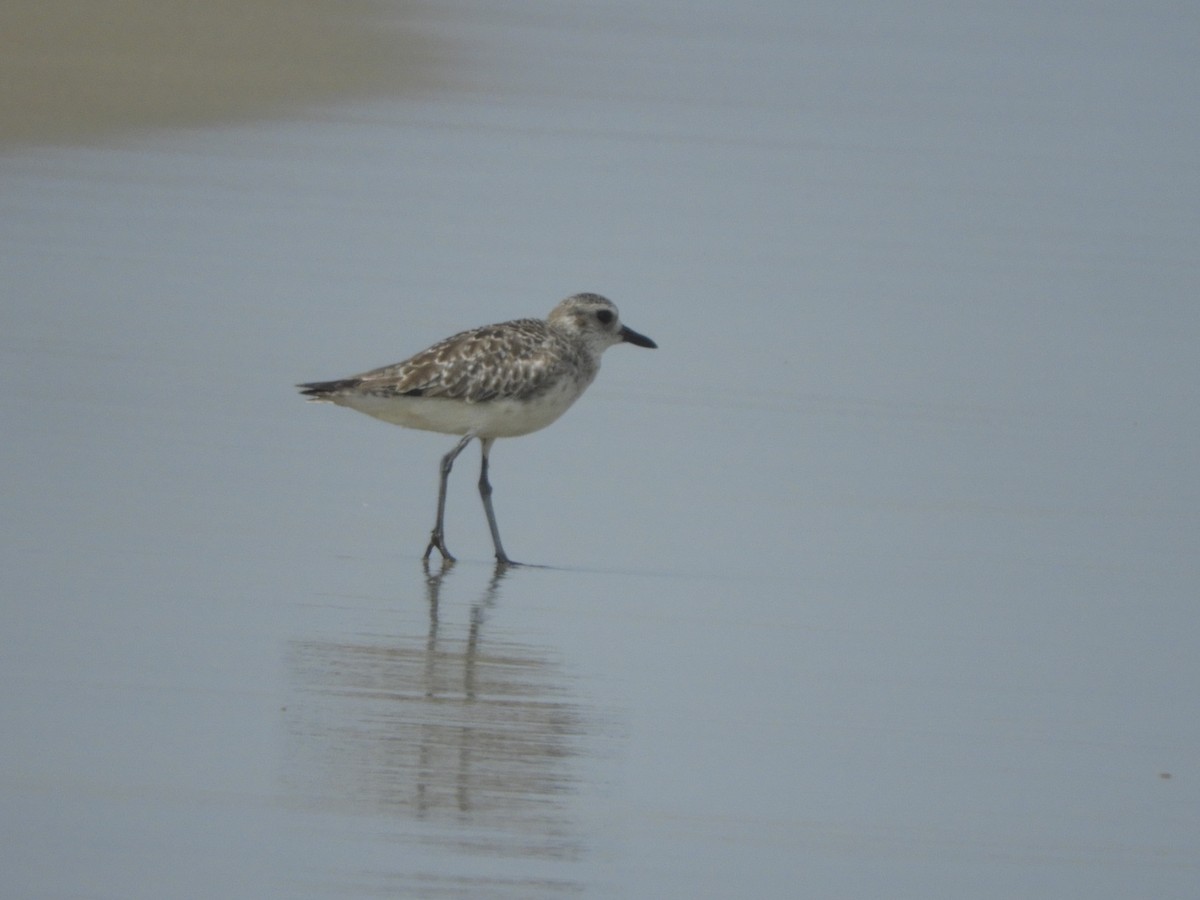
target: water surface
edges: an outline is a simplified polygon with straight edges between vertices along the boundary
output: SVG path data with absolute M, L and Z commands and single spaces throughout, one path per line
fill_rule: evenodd
M 673 8 L 627 3 L 581 12 L 503 3 L 355 8 L 322 33 L 321 58 L 398 75 L 307 83 L 311 44 L 279 31 L 282 78 L 243 69 L 238 110 L 208 108 L 178 121 L 143 111 L 63 115 L 51 130 L 8 131 L 0 167 L 3 540 L 1 864 L 12 896 L 231 897 L 886 896 L 1191 897 L 1197 876 L 1196 667 L 1198 275 L 1194 260 L 1197 145 L 1193 14 L 1165 4 L 1050 10 L 775 4 Z M 581 289 L 611 295 L 628 323 L 660 343 L 652 354 L 614 348 L 590 392 L 552 429 L 495 446 L 491 475 L 507 550 L 535 566 L 497 572 L 474 486 L 474 451 L 459 458 L 446 521 L 455 567 L 422 566 L 445 439 L 301 401 L 291 385 L 396 361 L 463 327 L 546 311 Z

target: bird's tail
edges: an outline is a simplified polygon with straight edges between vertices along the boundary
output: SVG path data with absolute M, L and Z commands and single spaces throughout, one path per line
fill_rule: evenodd
M 310 400 L 319 401 L 329 401 L 335 396 L 355 387 L 359 384 L 361 380 L 352 378 L 323 382 L 305 383 L 296 385 L 300 392 Z

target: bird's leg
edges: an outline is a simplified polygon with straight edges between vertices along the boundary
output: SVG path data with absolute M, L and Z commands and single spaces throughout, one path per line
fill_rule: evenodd
M 440 476 L 436 524 L 431 533 L 430 541 L 422 558 L 427 560 L 435 547 L 441 554 L 443 559 L 451 561 L 455 559 L 446 548 L 444 540 L 444 516 L 447 492 L 448 479 L 455 459 L 473 438 L 473 434 L 467 433 L 453 449 L 442 458 L 440 466 Z
M 488 479 L 489 453 L 495 438 L 481 438 L 482 457 L 480 478 L 478 485 L 494 545 L 496 561 L 505 565 L 514 565 L 503 549 L 495 517 L 491 498 L 492 488 Z

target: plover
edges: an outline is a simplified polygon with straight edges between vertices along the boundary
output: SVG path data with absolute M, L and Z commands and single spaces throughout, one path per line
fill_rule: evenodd
M 481 472 L 478 484 L 498 563 L 513 564 L 503 549 L 493 509 L 488 474 L 489 454 L 495 439 L 529 434 L 554 422 L 577 400 L 598 374 L 602 352 L 621 341 L 650 349 L 657 346 L 653 340 L 621 324 L 615 304 L 595 293 L 580 293 L 561 301 L 545 319 L 520 319 L 460 332 L 401 362 L 342 379 L 297 385 L 311 400 L 332 402 L 405 427 L 463 436 L 441 460 L 437 515 L 423 558 L 428 559 L 435 547 L 445 560 L 454 560 L 444 541 L 444 517 L 448 479 L 455 459 L 472 439 L 479 438 L 482 454 Z

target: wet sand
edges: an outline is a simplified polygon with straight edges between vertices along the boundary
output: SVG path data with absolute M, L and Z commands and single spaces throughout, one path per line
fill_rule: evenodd
M 350 98 L 421 90 L 434 85 L 435 48 L 394 14 L 384 21 L 379 4 L 361 0 L 227 0 L 195 3 L 184 0 L 117 0 L 113 2 L 13 0 L 0 5 L 0 146 L 93 141 L 145 129 L 252 121 L 260 117 L 298 111 Z
M 123 27 L 77 18 L 65 35 L 34 5 L 5 6 L 44 35 L 0 157 L 0 473 L 0 865 L 6 897 L 161 898 L 613 897 L 1194 898 L 1200 855 L 1195 597 L 1200 578 L 1198 276 L 1193 253 L 1197 105 L 1177 73 L 1194 66 L 1185 15 L 1140 7 L 1124 20 L 1084 8 L 923 8 L 910 17 L 836 4 L 536 6 L 465 1 L 384 23 L 367 4 L 258 4 L 254 29 L 224 28 L 248 7 L 223 3 L 205 41 L 165 41 L 192 6 L 126 3 Z M 613 348 L 589 393 L 550 429 L 496 445 L 490 474 L 507 549 L 537 567 L 496 571 L 471 462 L 458 463 L 446 506 L 453 567 L 421 564 L 436 504 L 438 462 L 454 440 L 303 402 L 293 384 L 396 361 L 460 328 L 546 311 L 575 290 L 600 290 L 661 346 L 653 354 Z M 457 46 L 451 90 L 423 91 L 448 68 L 421 35 Z M 43 106 L 31 84 L 75 103 Z

